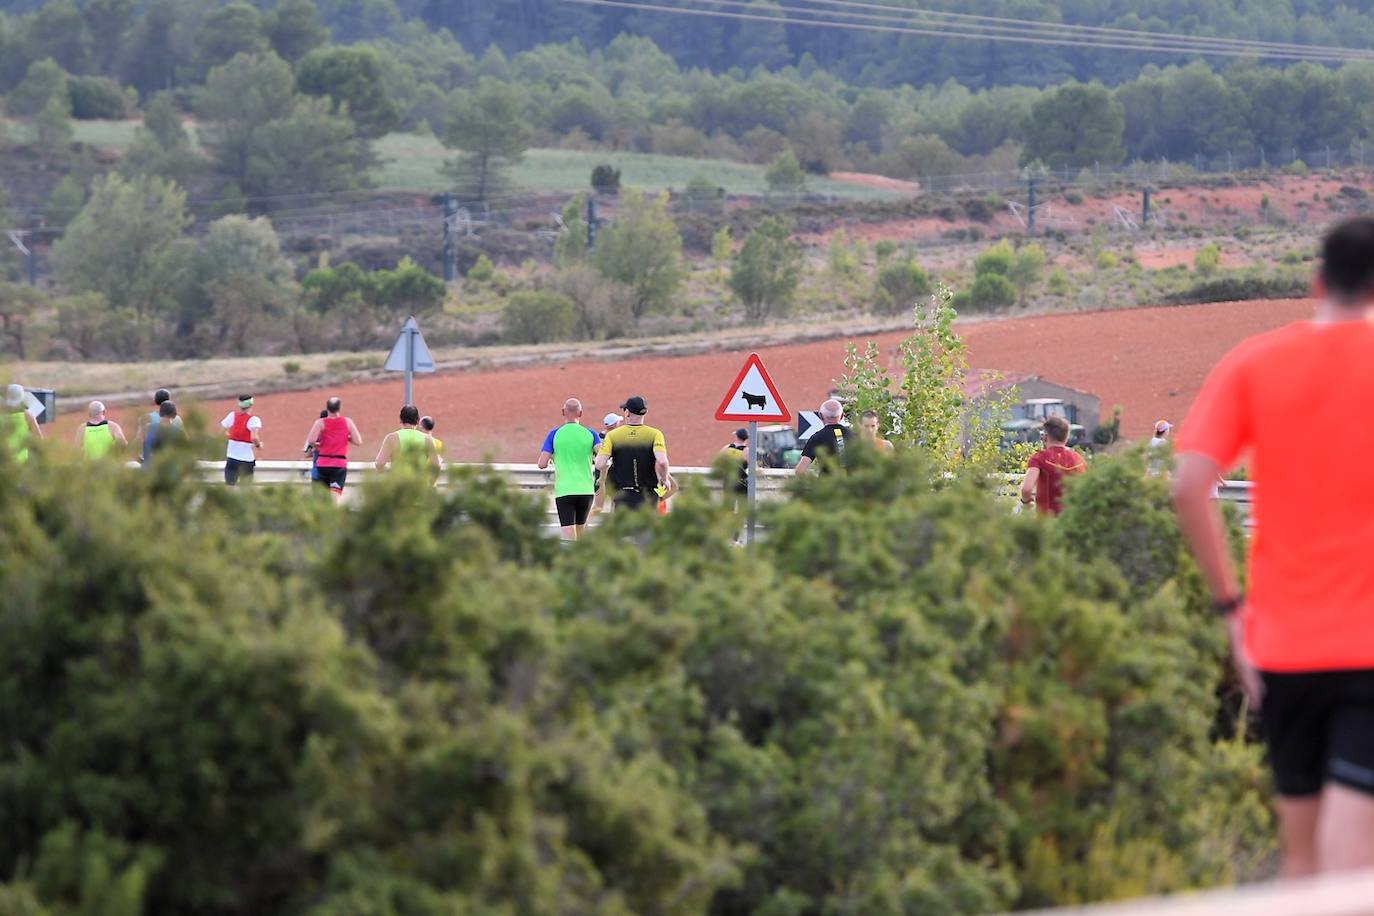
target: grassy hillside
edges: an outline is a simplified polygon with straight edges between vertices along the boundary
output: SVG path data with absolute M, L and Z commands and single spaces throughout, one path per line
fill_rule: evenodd
M 733 194 L 761 194 L 767 190 L 763 167 L 736 162 L 622 152 L 588 152 L 559 149 L 533 149 L 511 173 L 516 189 L 542 191 L 577 190 L 587 188 L 592 167 L 605 162 L 621 170 L 623 185 L 651 189 L 682 189 L 694 175 L 705 175 Z M 375 145 L 383 163 L 377 174 L 380 189 L 390 191 L 438 192 L 452 185 L 439 173 L 443 162 L 454 154 L 433 137 L 410 134 L 391 134 Z M 124 151 L 131 143 L 139 121 L 76 121 L 74 139 L 103 148 Z M 870 199 L 892 197 L 891 193 L 815 177 L 808 182 L 808 190 L 848 199 Z

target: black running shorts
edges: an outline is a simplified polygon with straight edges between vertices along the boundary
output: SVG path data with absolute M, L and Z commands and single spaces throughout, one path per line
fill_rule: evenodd
M 593 494 L 559 496 L 555 500 L 560 526 L 567 527 L 585 525 L 589 515 L 593 500 Z
M 647 491 L 626 488 L 614 492 L 615 503 L 616 509 L 636 509 L 646 506 L 656 509 L 659 500 L 657 494 L 651 490 Z
M 347 467 L 320 467 L 316 466 L 316 482 L 333 490 L 342 491 L 346 484 Z
M 1264 688 L 1260 717 L 1278 794 L 1299 797 L 1317 794 L 1329 780 L 1374 796 L 1374 669 L 1292 673 L 1262 673 Z

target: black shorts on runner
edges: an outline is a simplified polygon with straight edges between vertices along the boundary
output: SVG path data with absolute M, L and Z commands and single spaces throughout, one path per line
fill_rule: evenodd
M 241 476 L 251 482 L 253 478 L 255 469 L 255 462 L 247 462 L 232 458 L 226 458 L 224 469 L 224 476 L 226 483 L 230 486 L 236 486 Z
M 582 526 L 586 524 L 594 498 L 592 494 L 580 494 L 556 497 L 555 502 L 561 527 Z
M 1259 713 L 1278 794 L 1297 797 L 1316 795 L 1328 780 L 1374 796 L 1374 669 L 1288 673 L 1261 672 L 1265 691 Z
M 616 509 L 638 509 L 647 505 L 651 508 L 656 508 L 659 500 L 657 494 L 652 491 L 646 491 L 634 489 L 622 489 L 614 492 L 615 505 Z
M 333 490 L 342 491 L 346 483 L 347 467 L 316 467 L 316 482 Z

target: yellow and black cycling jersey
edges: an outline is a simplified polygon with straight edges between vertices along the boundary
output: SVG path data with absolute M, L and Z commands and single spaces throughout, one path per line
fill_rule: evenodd
M 611 463 L 607 473 L 607 479 L 611 490 L 650 490 L 658 485 L 655 451 L 666 452 L 666 446 L 663 434 L 659 429 L 645 425 L 624 425 L 609 432 L 601 443 L 597 454 L 610 457 Z

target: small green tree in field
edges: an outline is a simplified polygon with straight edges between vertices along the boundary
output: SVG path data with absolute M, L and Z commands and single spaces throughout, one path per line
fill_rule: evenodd
M 505 338 L 512 343 L 536 344 L 570 339 L 576 323 L 576 313 L 574 305 L 567 297 L 557 293 L 544 291 L 514 293 L 506 305 L 503 316 L 503 330 Z
M 930 295 L 932 288 L 928 275 L 909 257 L 901 260 L 888 262 L 879 270 L 873 293 L 873 311 L 885 315 L 899 315 L 919 306 L 919 300 Z
M 747 322 L 758 324 L 775 314 L 784 314 L 791 310 L 802 268 L 802 255 L 800 247 L 791 237 L 791 222 L 781 217 L 770 217 L 746 238 L 734 262 L 730 278 L 731 289 L 743 304 Z
M 1026 303 L 1028 292 L 1042 281 L 1044 268 L 1047 262 L 1047 256 L 1042 246 L 1036 243 L 1031 243 L 1021 247 L 1016 253 L 1008 277 L 1017 290 L 1018 300 L 1022 306 Z
M 560 214 L 562 224 L 555 245 L 555 262 L 558 267 L 565 268 L 580 264 L 586 260 L 588 251 L 588 228 L 584 218 L 585 199 L 582 194 L 578 194 L 563 207 Z
M 848 237 L 843 229 L 837 229 L 832 235 L 828 251 L 828 261 L 831 272 L 838 278 L 848 278 L 854 276 L 858 271 L 860 263 L 855 252 L 850 246 Z
M 969 290 L 970 304 L 977 309 L 992 309 L 1008 307 L 1015 303 L 1017 294 L 1016 289 L 1011 280 L 1002 274 L 989 273 L 977 277 Z
M 805 185 L 805 174 L 791 148 L 783 151 L 774 161 L 766 172 L 765 177 L 770 192 L 779 193 L 797 193 L 803 190 Z
M 506 169 L 521 160 L 528 143 L 528 136 L 521 118 L 519 95 L 513 86 L 491 80 L 484 80 L 476 89 L 462 92 L 452 108 L 443 138 L 445 146 L 458 150 L 462 154 L 444 165 L 444 171 L 455 180 L 458 191 L 466 199 L 484 202 L 506 185 Z
M 720 228 L 712 237 L 712 258 L 718 265 L 723 265 L 730 261 L 733 248 L 733 239 L 729 225 Z
M 649 313 L 667 309 L 685 274 L 681 261 L 682 239 L 667 210 L 668 195 L 662 194 L 652 198 L 637 190 L 629 190 L 622 195 L 619 213 L 611 223 L 599 233 L 592 263 L 603 275 L 626 285 L 633 291 L 632 314 L 636 321 Z
M 926 454 L 931 470 L 937 474 L 962 472 L 987 473 L 997 466 L 1001 440 L 1001 424 L 1017 394 L 1011 389 L 992 401 L 976 406 L 965 387 L 968 370 L 967 346 L 954 328 L 955 311 L 950 305 L 951 291 L 940 283 L 929 306 L 916 308 L 913 334 L 899 344 L 895 369 L 889 370 L 882 350 L 871 340 L 862 352 L 853 344 L 848 345 L 844 364 L 846 372 L 834 383 L 844 397 L 847 415 L 854 416 L 867 409 L 877 411 L 890 440 Z
M 1218 246 L 1214 243 L 1209 242 L 1200 248 L 1196 254 L 1194 264 L 1195 271 L 1202 276 L 1210 276 L 1215 274 L 1220 266 L 1220 251 Z

